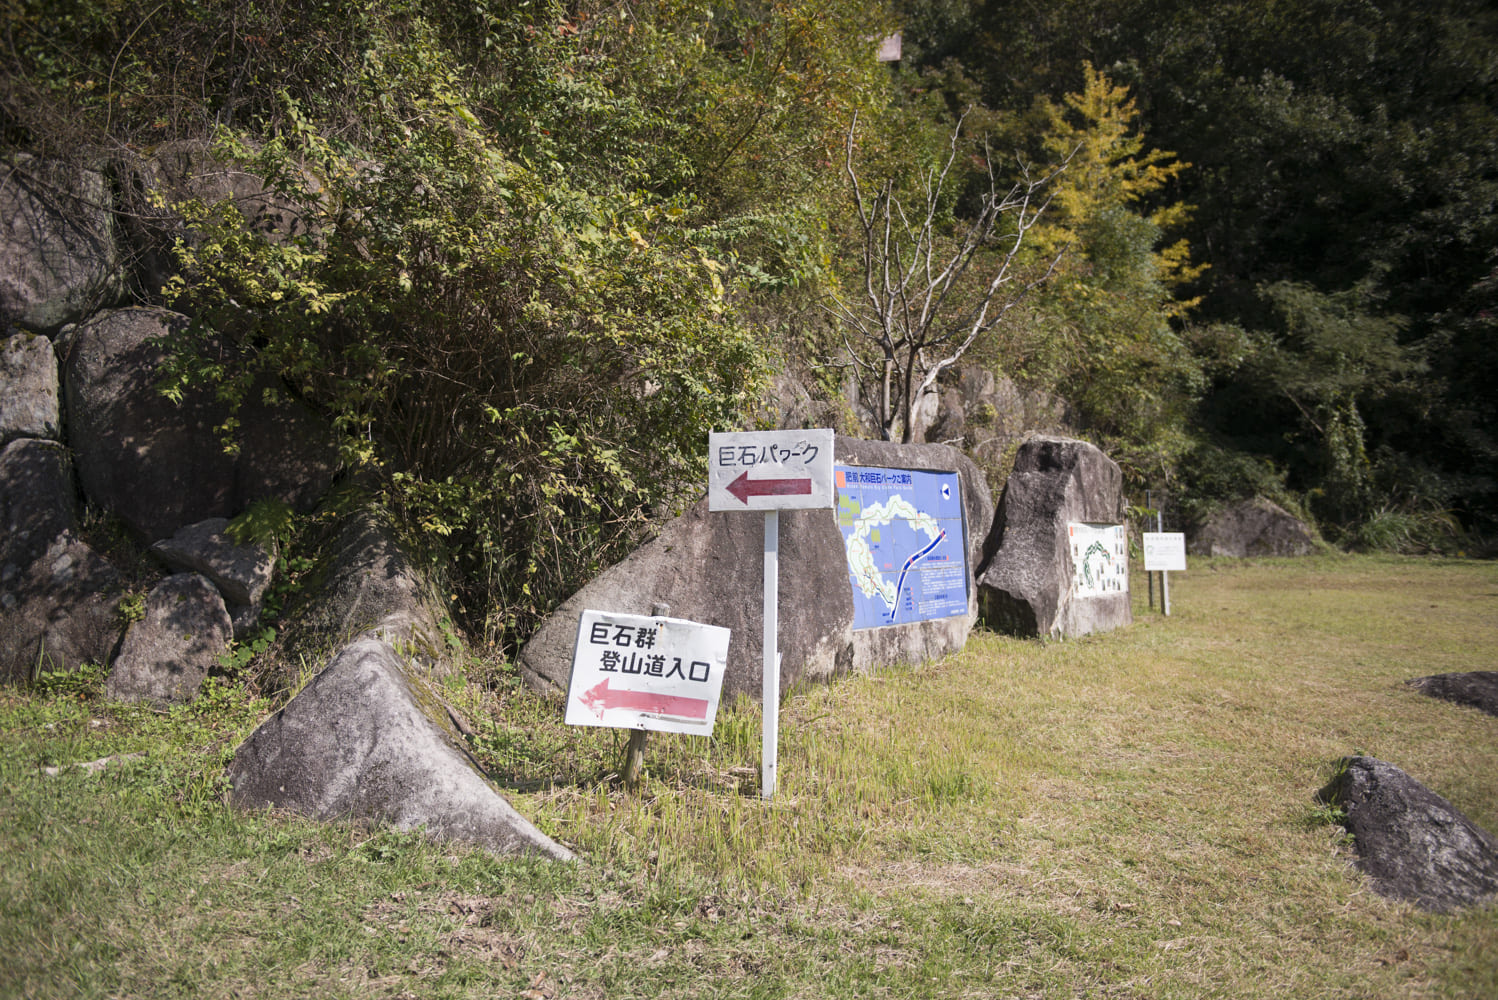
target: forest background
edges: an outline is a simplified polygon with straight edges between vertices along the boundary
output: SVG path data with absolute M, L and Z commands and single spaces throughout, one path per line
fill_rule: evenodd
M 849 385 L 884 434 L 903 436 L 913 388 L 970 338 L 966 353 L 941 378 L 976 365 L 1071 402 L 1084 434 L 1121 462 L 1131 491 L 1168 490 L 1195 516 L 1236 498 L 1265 495 L 1313 521 L 1331 542 L 1359 548 L 1488 552 L 1498 523 L 1498 360 L 1498 10 L 1484 0 L 1166 0 L 809 2 L 398 0 L 7 0 L 0 49 L 2 154 L 81 159 L 107 166 L 118 200 L 176 250 L 181 273 L 164 287 L 133 290 L 199 319 L 162 383 L 168 394 L 205 382 L 232 400 L 270 384 L 322 412 L 338 430 L 351 475 L 344 502 L 381 505 L 445 570 L 457 617 L 473 636 L 510 651 L 561 598 L 701 491 L 707 431 L 764 421 L 771 373 L 788 372 L 834 399 Z M 229 204 L 161 204 L 136 183 L 141 160 L 179 140 L 209 140 L 302 208 L 307 234 L 289 239 L 260 231 Z M 872 277 L 922 251 L 959 266 L 913 327 L 880 305 Z M 895 406 L 875 404 L 885 358 L 893 358 Z M 899 30 L 903 60 L 878 63 L 879 42 Z

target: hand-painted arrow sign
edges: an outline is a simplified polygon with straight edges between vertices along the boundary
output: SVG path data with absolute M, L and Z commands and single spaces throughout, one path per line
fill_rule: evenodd
M 710 511 L 734 512 L 791 509 L 830 509 L 835 505 L 832 475 L 835 440 L 832 429 L 752 432 L 710 432 L 709 439 L 708 496 Z
M 584 610 L 580 615 L 565 717 L 566 724 L 707 735 L 712 733 L 726 667 L 730 632 L 725 628 L 675 618 Z
M 671 716 L 684 719 L 701 720 L 706 718 L 709 699 L 675 696 L 654 692 L 611 687 L 606 677 L 602 682 L 582 694 L 580 700 L 601 718 L 607 710 L 622 709 Z
M 747 471 L 728 485 L 727 491 L 747 505 L 751 497 L 808 495 L 812 494 L 812 482 L 811 478 L 771 478 L 751 480 Z

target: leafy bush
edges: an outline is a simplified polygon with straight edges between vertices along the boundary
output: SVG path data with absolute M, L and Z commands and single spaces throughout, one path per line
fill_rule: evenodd
M 280 131 L 262 143 L 247 133 L 219 130 L 219 153 L 260 174 L 304 213 L 309 234 L 290 239 L 254 231 L 230 204 L 184 206 L 196 238 L 179 244 L 182 273 L 166 290 L 174 304 L 199 318 L 192 335 L 177 342 L 166 392 L 205 382 L 234 403 L 262 389 L 266 379 L 325 413 L 339 432 L 346 462 L 373 472 L 375 498 L 457 569 L 459 604 L 490 640 L 512 640 L 626 542 L 652 513 L 679 508 L 700 487 L 706 430 L 733 423 L 765 371 L 761 350 L 730 309 L 723 272 L 689 200 L 604 185 L 580 188 L 557 163 L 530 164 L 511 155 L 474 113 L 460 89 L 461 73 L 432 31 L 417 21 L 366 53 L 360 71 L 365 112 L 358 141 L 331 137 L 289 95 L 282 98 Z

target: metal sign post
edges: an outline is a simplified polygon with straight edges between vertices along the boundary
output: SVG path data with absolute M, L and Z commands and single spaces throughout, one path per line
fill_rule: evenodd
M 778 641 L 778 510 L 769 510 L 764 515 L 763 610 L 763 657 L 762 700 L 763 710 L 761 796 L 765 799 L 773 798 L 776 786 L 778 754 L 778 709 L 780 697 Z
M 778 512 L 783 509 L 832 509 L 836 503 L 833 482 L 834 432 L 830 429 L 789 431 L 709 433 L 709 510 L 715 512 L 764 511 L 762 710 L 763 714 L 761 794 L 766 801 L 774 796 L 777 776 L 780 661 L 778 646 Z

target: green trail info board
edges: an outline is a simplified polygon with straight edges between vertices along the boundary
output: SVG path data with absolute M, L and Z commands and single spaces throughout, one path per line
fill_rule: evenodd
M 862 629 L 963 615 L 968 611 L 968 575 L 960 485 L 957 473 L 837 465 L 834 471 L 838 522 L 845 544 L 854 608 L 854 629 Z

